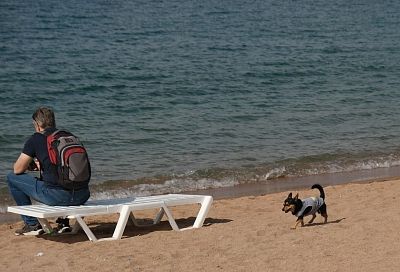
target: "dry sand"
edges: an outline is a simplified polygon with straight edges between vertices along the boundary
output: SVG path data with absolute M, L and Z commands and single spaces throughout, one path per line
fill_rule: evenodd
M 163 220 L 159 226 L 142 228 L 128 226 L 122 240 L 96 243 L 91 243 L 83 232 L 76 235 L 54 236 L 42 235 L 38 237 L 14 236 L 14 229 L 21 226 L 21 223 L 7 224 L 0 225 L 0 242 L 1 254 L 0 271 L 192 271 L 368 271 L 398 271 L 400 267 L 400 211 L 399 207 L 400 179 L 362 184 L 350 184 L 325 187 L 326 191 L 329 219 L 327 224 L 321 224 L 323 218 L 318 216 L 314 224 L 293 230 L 290 229 L 296 218 L 281 211 L 283 201 L 289 192 L 253 197 L 252 196 L 214 201 L 203 228 L 181 232 L 171 231 L 167 221 Z M 111 236 L 116 218 L 112 216 L 88 218 L 95 235 L 102 236 Z M 197 206 L 191 206 L 172 210 L 179 226 L 192 223 Z M 318 194 L 318 190 L 309 190 L 299 191 L 300 199 Z M 149 218 L 151 214 L 139 214 Z

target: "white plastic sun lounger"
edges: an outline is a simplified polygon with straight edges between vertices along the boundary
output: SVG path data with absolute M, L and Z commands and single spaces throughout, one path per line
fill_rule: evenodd
M 8 212 L 24 215 L 36 217 L 47 233 L 54 233 L 47 219 L 61 217 L 67 217 L 71 219 L 77 219 L 72 228 L 72 233 L 77 233 L 81 227 L 92 242 L 108 240 L 114 240 L 121 239 L 129 218 L 137 226 L 149 226 L 147 225 L 140 225 L 133 215 L 134 211 L 154 209 L 160 209 L 151 225 L 158 224 L 165 214 L 173 230 L 178 231 L 202 227 L 205 219 L 211 206 L 213 199 L 211 196 L 197 195 L 173 194 L 164 195 L 118 199 L 110 199 L 93 201 L 89 201 L 83 205 L 79 206 L 48 206 L 43 204 L 23 206 L 12 206 L 8 207 Z M 97 239 L 83 219 L 88 216 L 110 214 L 119 213 L 119 218 L 112 237 L 108 238 Z M 175 221 L 169 208 L 175 206 L 188 205 L 190 204 L 200 204 L 200 208 L 194 223 L 191 227 L 180 229 Z

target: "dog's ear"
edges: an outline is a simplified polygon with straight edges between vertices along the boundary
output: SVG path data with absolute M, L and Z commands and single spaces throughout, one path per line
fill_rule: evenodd
M 292 198 L 292 193 L 293 192 L 289 193 L 288 198 Z
M 297 200 L 299 196 L 298 194 L 298 192 L 294 198 L 296 200 Z

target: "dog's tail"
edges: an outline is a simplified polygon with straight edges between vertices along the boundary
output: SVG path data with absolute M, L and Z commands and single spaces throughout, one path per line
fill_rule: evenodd
M 311 189 L 318 189 L 320 193 L 320 197 L 323 199 L 325 199 L 325 194 L 322 186 L 318 184 L 313 184 L 315 185 L 312 185 Z

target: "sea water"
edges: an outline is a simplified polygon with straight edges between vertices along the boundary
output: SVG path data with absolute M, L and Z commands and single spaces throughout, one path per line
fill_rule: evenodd
M 26 139 L 34 132 L 31 117 L 36 107 L 43 105 L 54 107 L 58 127 L 67 129 L 78 135 L 88 150 L 92 165 L 92 198 L 179 192 L 211 188 L 229 188 L 242 184 L 275 184 L 283 178 L 306 178 L 321 174 L 340 174 L 373 169 L 393 169 L 400 164 L 400 15 L 400 2 L 393 0 L 372 1 L 260 0 L 186 0 L 46 1 L 22 1 L 2 0 L 0 5 L 0 205 L 12 202 L 6 188 L 5 177 L 20 153 Z

